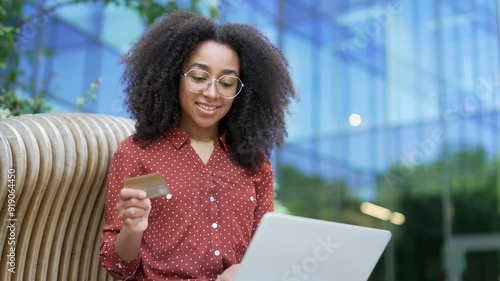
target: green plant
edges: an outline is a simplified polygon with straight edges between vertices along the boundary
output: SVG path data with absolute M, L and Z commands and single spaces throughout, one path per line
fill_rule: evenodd
M 4 91 L 2 88 L 2 94 L 0 97 L 0 119 L 25 114 L 29 114 L 49 112 L 51 108 L 44 100 L 43 97 L 23 98 L 17 95 L 15 95 L 13 91 Z
M 87 99 L 90 99 L 92 103 L 96 101 L 97 99 L 97 94 L 99 87 L 102 82 L 102 78 L 98 78 L 98 79 L 90 84 L 90 88 L 87 91 L 84 96 L 80 97 L 76 100 L 76 105 L 78 109 L 81 109 L 84 105 L 86 103 Z

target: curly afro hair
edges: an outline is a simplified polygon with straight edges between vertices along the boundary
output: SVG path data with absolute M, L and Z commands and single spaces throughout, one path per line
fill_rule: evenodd
M 161 137 L 167 129 L 178 126 L 180 107 L 178 98 L 179 78 L 183 64 L 191 55 L 198 44 L 207 41 L 212 41 L 230 46 L 239 55 L 240 69 L 240 77 L 245 86 L 235 99 L 231 109 L 219 124 L 219 131 L 226 133 L 226 139 L 230 148 L 231 159 L 255 172 L 270 155 L 273 147 L 282 145 L 287 134 L 285 124 L 285 114 L 290 101 L 298 98 L 288 70 L 288 62 L 281 52 L 256 28 L 243 24 L 218 24 L 200 15 L 189 12 L 177 11 L 164 16 L 152 25 L 148 31 L 136 42 L 130 51 L 121 61 L 126 65 L 122 78 L 125 85 L 126 98 L 125 102 L 129 111 L 137 121 L 133 140 L 145 147 Z

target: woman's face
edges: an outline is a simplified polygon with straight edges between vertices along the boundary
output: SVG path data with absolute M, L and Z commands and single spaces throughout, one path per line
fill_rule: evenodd
M 201 93 L 193 93 L 188 87 L 185 77 L 181 73 L 179 84 L 179 100 L 181 108 L 179 127 L 191 135 L 207 133 L 212 134 L 217 134 L 219 121 L 227 114 L 233 104 L 233 99 L 224 99 L 217 93 L 216 83 L 212 80 L 209 88 Z M 207 41 L 198 45 L 195 49 L 192 55 L 185 63 L 181 72 L 186 73 L 193 69 L 207 71 L 213 80 L 225 75 L 239 76 L 240 70 L 239 59 L 237 54 L 230 46 L 211 41 Z

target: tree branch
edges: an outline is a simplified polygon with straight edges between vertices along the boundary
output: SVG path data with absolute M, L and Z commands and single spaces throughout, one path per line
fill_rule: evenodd
M 56 4 L 52 6 L 48 7 L 41 6 L 38 12 L 29 16 L 19 20 L 15 25 L 14 23 L 14 27 L 19 28 L 23 25 L 31 21 L 44 15 L 44 14 L 48 14 L 63 6 L 70 4 L 77 3 L 73 0 L 69 0 L 67 1 L 63 1 Z

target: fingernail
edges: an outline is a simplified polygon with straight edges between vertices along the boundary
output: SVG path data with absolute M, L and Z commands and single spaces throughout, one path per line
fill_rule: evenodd
M 142 191 L 139 193 L 140 198 L 144 199 L 145 197 L 146 199 L 147 193 L 143 191 Z

